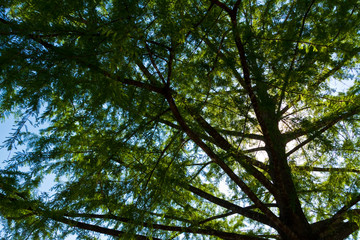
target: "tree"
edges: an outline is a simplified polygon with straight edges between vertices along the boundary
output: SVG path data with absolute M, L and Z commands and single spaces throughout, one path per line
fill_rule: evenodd
M 0 171 L 0 212 L 9 238 L 19 239 L 60 239 L 75 233 L 80 239 L 94 239 L 98 233 L 123 239 L 234 239 L 249 240 L 272 239 L 292 240 L 345 239 L 358 232 L 360 207 L 359 178 L 359 144 L 360 83 L 357 77 L 360 47 L 360 19 L 358 2 L 354 0 L 305 1 L 165 0 L 79 1 L 14 0 L 3 1 L 0 22 L 1 48 L 1 117 L 14 113 L 19 117 L 17 128 L 4 145 L 9 149 L 25 143 L 28 150 L 17 153 Z M 39 186 L 49 174 L 55 175 L 56 184 L 50 193 L 42 192 Z M 352 86 L 338 93 L 333 90 L 333 83 L 351 79 Z M 35 118 L 35 125 L 46 123 L 37 135 L 26 130 L 30 118 Z

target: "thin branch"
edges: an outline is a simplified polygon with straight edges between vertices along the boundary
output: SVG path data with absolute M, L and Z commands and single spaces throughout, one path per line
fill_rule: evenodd
M 115 76 L 108 72 L 95 65 L 88 63 L 85 61 L 79 58 L 81 56 L 71 56 L 74 57 L 79 62 L 90 68 L 99 72 L 103 74 L 104 76 L 122 83 L 126 85 L 129 85 L 148 90 L 158 93 L 163 94 L 163 89 L 150 84 L 145 83 L 126 78 L 121 78 L 117 76 Z M 45 41 L 41 38 L 41 35 L 28 34 L 27 36 L 31 39 L 35 41 L 45 47 L 46 49 L 55 51 L 57 53 L 64 56 L 61 52 L 61 47 L 56 47 L 53 45 Z M 0 19 L 0 21 L 6 24 L 10 24 L 10 22 L 3 19 Z M 139 66 L 142 70 L 141 66 Z
M 70 214 L 67 214 L 67 216 L 72 217 L 90 218 L 105 219 L 109 219 L 116 220 L 121 222 L 138 224 L 141 226 L 148 228 L 161 230 L 166 231 L 174 231 L 182 233 L 190 233 L 221 237 L 219 238 L 226 239 L 253 240 L 259 240 L 264 238 L 255 237 L 244 235 L 239 234 L 220 231 L 209 228 L 204 229 L 194 226 L 190 227 L 174 226 L 150 223 L 139 223 L 135 221 L 128 218 L 120 217 L 113 215 L 109 214 L 105 215 L 95 214 L 85 214 L 74 213 Z
M 269 219 L 266 215 L 241 207 L 232 203 L 214 196 L 200 189 L 190 185 L 186 186 L 188 187 L 183 187 L 190 191 L 196 195 L 209 201 L 219 206 L 221 206 L 233 212 L 241 215 L 251 219 L 262 223 L 272 227 L 276 228 L 276 224 Z
M 294 169 L 308 171 L 326 172 L 347 172 L 360 173 L 360 170 L 356 169 L 337 168 L 331 168 L 333 167 L 327 168 L 316 167 L 306 166 L 295 166 Z
M 217 131 L 223 134 L 231 136 L 236 136 L 246 138 L 257 140 L 264 141 L 264 137 L 262 135 L 254 134 L 246 134 L 241 132 L 229 130 L 213 128 Z
M 174 49 L 172 48 L 170 48 L 169 53 L 168 69 L 167 80 L 166 78 L 166 83 L 165 83 L 168 88 L 170 85 L 170 81 L 172 74 L 173 63 L 175 56 Z
M 164 94 L 164 92 L 163 88 L 157 87 L 153 85 L 141 82 L 126 78 L 122 78 L 117 76 L 114 76 L 116 81 L 120 82 L 126 85 L 134 86 L 142 89 L 149 90 L 153 92 L 158 93 L 162 95 Z M 111 79 L 115 79 L 110 75 L 107 76 Z M 105 73 L 107 73 L 103 71 L 103 73 L 106 77 Z
M 207 46 L 209 46 L 213 51 L 217 53 L 218 56 L 226 62 L 228 63 L 228 68 L 229 66 L 231 70 L 235 77 L 239 82 L 244 89 L 246 89 L 245 83 L 244 80 L 240 74 L 237 70 L 237 66 L 235 66 L 235 62 L 233 65 L 233 60 L 227 57 L 233 55 L 224 49 L 218 52 L 218 47 L 214 45 L 211 41 L 203 36 L 201 38 Z M 223 51 L 225 52 L 223 53 L 222 51 Z
M 278 194 L 278 193 L 273 184 L 257 169 L 249 163 L 253 162 L 251 158 L 239 152 L 233 148 L 231 144 L 212 127 L 203 117 L 192 109 L 188 108 L 190 112 L 195 119 L 211 137 L 213 137 L 217 145 L 223 149 L 231 153 L 238 162 L 244 167 L 246 171 L 250 173 L 270 191 L 274 195 Z
M 175 124 L 170 121 L 162 119 L 159 119 L 159 122 L 164 124 L 170 127 L 178 130 L 183 131 L 183 130 L 180 126 Z M 196 132 L 200 137 L 200 138 L 207 141 L 215 144 L 216 143 L 214 139 L 205 134 L 200 133 L 195 131 L 195 130 L 192 131 Z
M 298 53 L 299 43 L 300 42 L 296 42 L 296 44 L 292 60 L 288 71 L 287 72 L 282 89 L 281 90 L 280 98 L 278 106 L 278 110 L 277 112 L 279 113 L 281 108 L 282 102 L 285 96 L 285 92 L 289 81 L 290 75 L 290 74 L 292 71 L 295 64 L 296 57 Z M 302 24 L 299 33 L 298 40 L 300 40 L 302 36 L 303 30 L 304 32 L 305 23 L 307 16 L 309 13 L 311 8 L 315 1 L 316 0 L 313 0 L 309 6 L 302 20 Z
M 108 235 L 110 236 L 119 237 L 120 237 L 127 233 L 122 231 L 111 229 L 99 226 L 81 222 L 72 220 L 67 218 L 63 216 L 54 216 L 49 218 L 53 219 L 52 220 L 66 224 L 72 227 L 76 227 L 81 229 L 88 230 Z M 25 206 L 24 210 L 29 211 L 33 214 L 24 214 L 23 217 L 27 215 L 31 216 L 32 215 L 42 216 L 44 214 L 44 210 L 38 207 L 36 207 L 36 203 L 34 206 L 37 208 L 35 208 L 31 205 L 27 204 L 31 201 L 28 200 L 24 201 L 19 199 L 13 198 L 0 193 L 0 200 L 7 200 L 13 202 L 15 205 L 20 206 Z M 162 239 L 152 237 L 148 237 L 140 235 L 136 235 L 134 236 L 136 240 L 160 240 Z M 22 197 L 20 198 L 24 199 L 26 198 Z
M 75 227 L 86 230 L 88 230 L 96 232 L 115 237 L 120 237 L 126 234 L 125 232 L 117 230 L 107 228 L 81 222 L 69 219 L 65 217 L 54 217 L 53 220 L 64 223 L 70 226 Z M 140 235 L 136 235 L 134 236 L 136 240 L 161 240 L 161 239 L 153 237 L 148 237 Z
M 217 0 L 210 0 L 212 3 L 218 6 L 222 9 L 228 13 L 232 13 L 234 11 L 231 9 L 225 4 Z M 234 9 L 236 5 L 237 7 L 237 3 L 234 7 Z
M 345 63 L 348 59 L 346 58 L 341 61 L 341 62 L 331 69 L 325 73 L 316 78 L 315 81 L 309 86 L 312 88 L 318 87 L 319 85 L 333 75 L 342 68 L 345 64 Z
M 298 40 L 290 39 L 273 38 L 266 38 L 262 37 L 252 36 L 253 38 L 258 39 L 269 41 L 279 41 L 290 42 L 297 43 L 306 44 L 314 46 L 323 47 L 330 47 L 330 45 L 323 44 L 319 43 L 315 43 L 307 41 Z
M 193 25 L 193 29 L 195 29 L 199 26 L 201 25 L 201 24 L 205 19 L 212 9 L 214 5 L 214 3 L 211 3 L 205 14 L 198 22 Z M 192 32 L 191 30 L 189 31 L 188 32 L 185 37 L 185 41 L 191 34 Z M 179 42 L 178 44 L 180 44 Z
M 88 63 L 80 58 L 79 56 L 71 56 L 74 57 L 80 63 L 102 74 L 106 77 L 112 80 L 114 80 L 122 83 L 125 85 L 135 86 L 136 87 L 164 95 L 164 89 L 153 85 L 151 84 L 145 83 L 127 78 L 123 78 L 112 74 L 102 69 L 98 66 L 93 64 Z M 38 37 L 31 35 L 29 35 L 29 39 L 30 38 L 44 46 L 46 48 L 50 50 L 52 50 L 60 54 L 61 50 L 60 47 L 56 47 L 53 45 L 48 43 L 43 40 L 38 38 Z
M 151 40 L 148 39 L 144 41 L 146 41 L 146 42 L 159 46 L 168 50 L 171 50 L 171 48 L 161 43 Z
M 259 147 L 255 148 L 249 149 L 244 150 L 245 153 L 249 153 L 261 151 L 266 151 L 266 147 Z
M 238 213 L 231 211 L 230 212 L 214 216 L 203 220 L 197 223 L 199 224 L 203 224 L 207 222 L 221 218 L 224 218 Z
M 277 208 L 279 206 L 277 204 L 273 203 L 266 203 L 268 204 L 263 204 L 266 205 L 268 207 L 273 207 Z M 243 208 L 245 209 L 250 209 L 248 210 L 253 209 L 257 209 L 257 206 L 253 205 L 249 206 Z
M 354 197 L 338 211 L 333 217 L 333 218 L 337 218 L 341 216 L 346 213 L 349 209 L 359 202 L 360 202 L 360 195 L 358 195 Z
M 162 81 L 165 86 L 166 82 L 162 74 L 158 68 L 156 63 L 155 62 L 154 57 L 153 59 L 153 54 L 149 46 L 146 43 L 146 48 L 149 54 L 149 57 L 152 65 L 156 71 L 159 77 Z
M 360 106 L 354 106 L 349 112 L 342 114 L 338 114 L 340 115 L 336 118 L 330 121 L 320 122 L 322 126 L 325 122 L 326 125 L 321 129 L 315 133 L 310 137 L 304 141 L 299 144 L 287 153 L 287 156 L 289 156 L 313 140 L 332 127 L 337 123 L 340 121 L 350 117 L 360 112 Z M 305 134 L 306 131 L 299 131 L 298 134 L 302 134 L 303 133 Z
M 164 155 L 166 155 L 167 150 L 169 149 L 176 139 L 177 135 L 178 137 L 179 132 L 176 132 L 173 137 L 170 141 L 161 152 L 160 155 L 157 160 L 154 167 L 153 167 L 143 188 L 144 190 L 146 189 L 148 184 L 150 181 L 153 174 L 156 169 L 156 168 L 162 159 Z

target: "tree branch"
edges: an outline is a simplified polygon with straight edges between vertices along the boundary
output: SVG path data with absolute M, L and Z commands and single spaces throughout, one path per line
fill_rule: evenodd
M 65 214 L 70 217 L 92 218 L 103 219 L 110 219 L 115 220 L 126 223 L 131 223 L 138 224 L 144 227 L 154 229 L 166 231 L 174 231 L 182 233 L 191 233 L 212 236 L 216 236 L 224 239 L 255 240 L 260 240 L 264 238 L 262 238 L 227 232 L 220 231 L 209 228 L 198 228 L 195 226 L 190 227 L 174 226 L 150 223 L 139 223 L 135 221 L 128 218 L 120 217 L 110 214 L 105 215 L 95 214 L 88 214 L 70 213 L 72 214 Z
M 114 75 L 100 68 L 100 67 L 93 64 L 88 63 L 82 59 L 78 56 L 75 55 L 71 57 L 73 57 L 79 62 L 84 65 L 92 69 L 97 71 L 102 74 L 106 77 L 117 81 L 122 83 L 126 85 L 134 86 L 142 89 L 149 90 L 156 93 L 163 94 L 163 88 L 158 87 L 151 84 L 149 84 L 134 80 L 126 78 L 122 78 Z M 45 47 L 46 49 L 51 50 L 62 56 L 68 57 L 67 55 L 61 54 L 61 47 L 57 47 L 43 40 L 41 35 L 30 34 L 26 34 L 23 36 L 26 36 L 31 39 Z M 10 24 L 10 22 L 0 18 L 1 22 L 2 22 L 6 24 Z
M 96 232 L 115 237 L 120 237 L 126 234 L 125 232 L 117 230 L 102 227 L 77 221 L 72 220 L 65 217 L 53 217 L 52 219 L 56 221 L 61 222 L 70 226 L 76 227 L 81 229 L 88 230 Z M 153 237 L 148 237 L 140 235 L 136 235 L 134 236 L 136 240 L 161 240 L 161 239 Z
M 231 153 L 245 169 L 246 171 L 250 173 L 270 191 L 273 195 L 277 195 L 278 193 L 274 186 L 262 173 L 249 163 L 253 162 L 251 158 L 245 155 L 240 153 L 235 149 L 233 148 L 231 144 L 214 129 L 201 115 L 197 113 L 193 110 L 189 108 L 188 109 L 192 115 L 199 124 L 211 137 L 213 137 L 219 147 Z
M 353 198 L 340 209 L 333 217 L 334 218 L 338 218 L 344 214 L 352 207 L 359 202 L 360 202 L 360 195 L 358 195 Z
M 253 148 L 244 150 L 245 153 L 249 153 L 261 151 L 266 151 L 266 147 L 255 147 L 257 148 Z
M 114 80 L 123 83 L 124 85 L 128 85 L 133 86 L 163 95 L 164 93 L 164 89 L 151 84 L 145 83 L 127 78 L 123 78 L 112 74 L 102 69 L 98 66 L 87 62 L 83 60 L 78 56 L 74 55 L 73 57 L 79 62 L 93 70 L 94 70 L 102 74 L 106 77 L 112 80 Z M 39 38 L 30 34 L 29 37 L 30 38 L 44 46 L 46 48 L 50 50 L 52 50 L 58 53 L 61 52 L 60 49 L 62 47 L 56 47 L 51 44 L 50 44 Z M 60 54 L 61 55 L 66 57 L 68 56 L 64 55 Z
M 237 213 L 251 219 L 262 223 L 272 227 L 276 228 L 276 226 L 271 220 L 270 221 L 266 215 L 244 208 L 241 207 L 227 201 L 214 196 L 200 189 L 190 185 L 186 186 L 188 187 L 183 187 L 190 191 L 196 195 L 209 201 L 219 206 L 221 206 L 227 209 L 232 211 L 233 213 Z
M 170 121 L 162 119 L 159 119 L 159 122 L 164 124 L 170 127 L 178 130 L 183 131 L 183 130 L 180 126 L 175 124 Z M 204 134 L 197 132 L 196 132 L 199 136 L 202 139 L 209 142 L 216 144 L 216 141 L 212 138 L 205 134 Z M 193 130 L 194 132 L 196 131 L 194 130 Z
M 203 220 L 198 222 L 198 224 L 203 224 L 207 222 L 221 218 L 224 218 L 238 213 L 231 211 L 230 212 L 214 216 Z
M 330 218 L 311 224 L 313 230 L 321 235 L 323 235 L 325 240 L 329 240 L 334 239 L 333 236 L 336 235 L 341 236 L 341 238 L 334 238 L 337 239 L 343 239 L 355 231 L 359 229 L 356 223 L 350 221 L 348 222 L 343 222 L 346 213 L 349 213 L 351 207 L 360 202 L 360 195 L 358 195 L 353 198 L 347 203 L 336 213 Z M 352 211 L 356 211 L 356 209 Z
M 234 11 L 231 9 L 225 4 L 217 0 L 210 0 L 212 3 L 218 6 L 222 9 L 228 13 L 232 13 Z M 239 4 L 234 5 L 236 6 Z
M 254 134 L 247 134 L 236 131 L 220 129 L 214 128 L 217 131 L 226 135 L 233 136 L 235 136 L 247 138 L 257 140 L 264 141 L 264 137 L 262 135 Z
M 338 168 L 331 168 L 333 167 L 327 168 L 318 167 L 306 166 L 294 166 L 293 168 L 297 170 L 309 171 L 324 172 L 347 172 L 360 173 L 360 170 L 356 169 Z
M 149 46 L 146 43 L 146 48 L 149 54 L 149 57 L 152 65 L 156 71 L 159 77 L 162 81 L 165 86 L 166 82 L 162 74 L 157 66 L 157 65 L 153 57 L 153 54 Z
M 295 63 L 296 57 L 298 53 L 299 42 L 297 40 L 296 44 L 292 60 L 289 68 L 286 75 L 283 86 L 281 90 L 280 98 L 278 106 L 278 112 L 280 112 L 282 102 L 285 96 L 285 92 L 287 87 L 290 76 L 290 74 L 292 71 Z M 298 40 L 300 40 L 305 26 L 305 22 L 308 14 L 309 14 L 311 8 L 315 1 L 316 0 L 313 0 L 309 6 L 302 20 L 302 24 L 299 33 Z
M 349 111 L 348 112 L 341 115 L 341 114 L 336 118 L 330 121 L 320 122 L 321 124 L 318 125 L 325 125 L 324 127 L 307 139 L 299 144 L 288 152 L 287 151 L 287 156 L 289 156 L 316 138 L 329 129 L 333 126 L 340 121 L 350 117 L 360 112 L 360 106 L 355 106 Z M 296 135 L 300 135 L 300 137 L 303 132 L 305 135 L 305 131 L 299 131 Z

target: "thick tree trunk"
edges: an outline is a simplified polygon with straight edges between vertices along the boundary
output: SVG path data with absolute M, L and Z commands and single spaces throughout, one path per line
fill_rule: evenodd
M 266 151 L 269 159 L 270 175 L 273 183 L 279 194 L 275 197 L 280 213 L 280 220 L 292 230 L 300 239 L 309 240 L 317 240 L 318 238 L 313 232 L 311 227 L 306 218 L 301 206 L 292 177 L 291 170 L 288 164 L 286 152 L 286 140 L 285 136 L 281 134 L 279 127 L 279 117 L 276 113 L 276 106 L 273 100 L 268 94 L 262 83 L 259 83 L 257 92 L 259 97 L 259 103 L 257 111 L 257 117 L 264 135 Z M 283 240 L 292 240 L 284 233 L 280 233 Z

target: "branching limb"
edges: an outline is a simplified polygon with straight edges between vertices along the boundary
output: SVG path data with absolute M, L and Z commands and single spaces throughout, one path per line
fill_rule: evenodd
M 132 86 L 151 91 L 156 93 L 163 94 L 163 88 L 158 87 L 153 84 L 149 84 L 127 78 L 122 78 L 115 75 L 93 64 L 87 62 L 79 56 L 73 55 L 75 56 L 71 56 L 71 58 L 76 59 L 77 62 L 88 67 L 93 70 L 95 70 L 110 79 L 115 80 L 124 84 L 124 85 L 128 85 Z M 30 39 L 31 39 L 40 44 L 47 49 L 52 51 L 64 57 L 69 58 L 69 56 L 62 54 L 62 52 L 61 47 L 58 47 L 51 44 L 42 39 L 40 35 L 30 34 L 24 35 Z M 6 24 L 10 24 L 10 22 L 0 18 L 1 22 L 2 22 Z M 144 71 L 144 65 L 139 65 L 140 69 Z M 150 80 L 154 78 L 149 78 Z M 146 70 L 145 73 L 146 75 Z M 149 75 L 148 71 L 147 72 Z
M 224 239 L 255 240 L 260 240 L 265 238 L 262 238 L 232 233 L 220 231 L 209 228 L 203 229 L 205 228 L 199 228 L 195 226 L 190 227 L 174 226 L 165 225 L 152 223 L 138 223 L 128 218 L 120 217 L 113 215 L 88 214 L 80 214 L 77 213 L 73 214 L 68 214 L 69 217 L 93 218 L 98 219 L 110 219 L 115 220 L 126 223 L 134 223 L 139 224 L 144 227 L 154 229 L 166 231 L 173 231 L 183 233 L 191 233 L 212 236 L 216 236 Z
M 260 182 L 274 195 L 278 194 L 272 183 L 258 170 L 250 164 L 248 164 L 253 162 L 251 158 L 245 155 L 240 153 L 234 149 L 228 141 L 222 136 L 199 114 L 194 111 L 190 109 L 189 110 L 190 112 L 202 128 L 212 137 L 213 137 L 219 147 L 231 153 L 238 162 Z
M 238 213 L 231 211 L 230 212 L 214 216 L 203 220 L 197 223 L 199 224 L 203 224 L 210 221 L 218 219 L 227 217 Z
M 237 131 L 225 130 L 214 128 L 217 131 L 225 135 L 241 137 L 250 139 L 259 140 L 263 141 L 264 140 L 263 136 L 255 134 L 245 134 Z M 159 123 L 160 122 L 173 128 L 179 130 L 181 130 L 181 127 L 170 121 L 163 119 L 159 119 Z M 214 143 L 216 143 L 216 141 L 212 138 L 207 135 L 203 134 L 201 134 L 201 138 L 202 138 L 207 141 Z M 199 132 L 198 134 L 200 134 Z
M 81 222 L 69 219 L 70 218 L 62 217 L 57 217 L 52 219 L 59 222 L 61 222 L 70 226 L 75 227 L 82 229 L 100 233 L 107 235 L 116 237 L 120 237 L 126 234 L 125 232 L 117 230 L 107 228 Z M 161 240 L 161 239 L 153 237 L 148 237 L 140 235 L 136 235 L 134 236 L 136 240 Z
M 219 206 L 221 206 L 233 212 L 244 216 L 272 227 L 276 228 L 276 226 L 272 221 L 268 219 L 266 215 L 247 209 L 241 207 L 227 201 L 214 196 L 200 189 L 190 185 L 189 185 L 185 188 L 190 191 L 196 195 L 209 201 Z
M 71 56 L 74 58 L 80 63 L 90 68 L 91 69 L 96 71 L 102 74 L 106 77 L 112 80 L 114 80 L 122 83 L 126 85 L 132 86 L 151 91 L 152 92 L 158 93 L 163 95 L 165 93 L 164 92 L 163 88 L 158 87 L 152 84 L 145 83 L 127 78 L 123 78 L 115 75 L 93 64 L 89 63 L 82 59 L 78 56 Z M 61 55 L 61 51 L 60 47 L 56 47 L 53 45 L 48 43 L 41 39 L 34 37 L 30 35 L 29 37 L 42 45 L 46 48 L 55 52 Z M 64 56 L 67 57 L 69 56 Z
M 322 121 L 312 127 L 315 130 L 322 128 L 319 130 L 310 137 L 304 141 L 299 144 L 288 152 L 287 151 L 287 156 L 289 156 L 313 140 L 332 127 L 337 123 L 340 121 L 350 117 L 360 112 L 360 106 L 354 106 L 351 110 L 345 113 L 337 115 L 339 116 L 329 121 Z M 301 130 L 303 131 L 298 131 L 291 135 L 293 139 L 294 135 L 299 137 L 300 136 L 304 135 L 310 132 L 306 132 L 306 130 Z
M 234 136 L 246 138 L 257 140 L 264 141 L 264 137 L 262 135 L 254 134 L 246 134 L 241 132 L 229 130 L 219 129 L 215 128 L 216 130 L 217 131 L 223 134 L 231 136 Z
M 289 68 L 286 75 L 283 86 L 281 90 L 280 98 L 278 106 L 278 110 L 277 112 L 279 113 L 281 108 L 282 102 L 285 96 L 286 89 L 289 81 L 290 75 L 290 74 L 293 70 L 294 67 L 297 54 L 298 54 L 299 42 L 298 42 L 301 38 L 304 30 L 306 19 L 310 11 L 313 4 L 314 4 L 315 0 L 313 0 L 310 4 L 307 10 L 304 15 L 303 19 L 302 20 L 302 24 L 299 32 L 298 41 L 296 41 L 296 45 L 294 51 L 293 57 Z
M 159 119 L 159 122 L 164 124 L 170 127 L 178 130 L 183 131 L 183 129 L 178 125 L 177 125 L 174 123 L 170 121 L 162 119 Z M 214 139 L 205 134 L 204 134 L 197 132 L 196 132 L 200 137 L 200 138 L 204 140 L 215 144 L 216 143 Z M 194 129 L 193 131 L 195 131 Z
M 348 210 L 359 202 L 360 202 L 360 195 L 356 195 L 358 196 L 355 196 L 346 204 L 333 216 L 333 218 L 337 218 L 341 216 L 347 212 Z
M 149 46 L 146 43 L 146 48 L 149 54 L 150 60 L 152 65 L 156 71 L 159 77 L 162 81 L 165 86 L 166 82 L 164 78 L 162 73 L 160 71 L 156 63 L 154 57 L 153 59 L 153 54 Z
M 255 147 L 257 148 L 253 148 L 244 150 L 245 153 L 249 153 L 262 151 L 266 151 L 266 148 L 264 147 Z
M 323 239 L 344 239 L 348 236 L 355 231 L 359 229 L 359 226 L 355 223 L 351 221 L 347 222 L 344 222 L 346 213 L 353 213 L 357 214 L 358 209 L 350 210 L 353 206 L 360 202 L 360 195 L 356 195 L 347 203 L 335 214 L 331 218 L 317 222 L 312 225 L 313 230 L 323 236 Z M 336 236 L 338 238 L 329 238 Z
M 232 13 L 234 11 L 225 4 L 217 0 L 211 0 L 212 3 L 218 6 L 222 9 L 228 13 Z M 238 3 L 235 5 L 238 6 Z M 237 1 L 240 2 L 242 1 Z
M 299 170 L 308 171 L 325 172 L 345 172 L 360 173 L 360 170 L 356 169 L 338 168 L 324 168 L 320 167 L 302 166 L 295 166 L 294 169 Z

